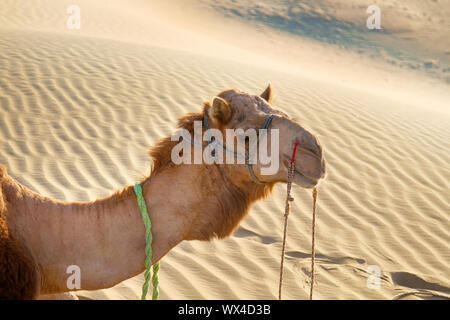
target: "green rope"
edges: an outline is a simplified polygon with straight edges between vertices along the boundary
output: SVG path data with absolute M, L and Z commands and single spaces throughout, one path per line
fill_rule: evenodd
M 151 274 L 152 260 L 152 244 L 151 221 L 149 217 L 147 209 L 142 193 L 142 188 L 137 182 L 134 186 L 134 190 L 137 197 L 137 201 L 141 212 L 143 221 L 145 226 L 145 238 L 146 242 L 145 253 L 146 256 L 144 264 L 146 269 L 144 275 L 145 280 L 142 289 L 142 293 L 141 300 L 146 300 Z M 159 281 L 158 277 L 158 273 L 160 266 L 159 260 L 157 263 L 153 265 L 153 277 L 151 278 L 152 282 L 153 288 L 152 300 L 157 300 L 159 294 L 158 287 Z

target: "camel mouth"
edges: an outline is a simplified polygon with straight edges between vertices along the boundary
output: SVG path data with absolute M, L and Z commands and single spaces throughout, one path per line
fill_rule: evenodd
M 306 176 L 299 171 L 298 170 L 294 170 L 293 183 L 300 186 L 304 188 L 312 188 L 316 186 L 320 183 L 321 179 L 313 179 Z
M 294 168 L 294 174 L 292 182 L 297 185 L 304 188 L 313 188 L 319 184 L 322 179 L 322 178 L 317 179 L 315 178 L 309 177 L 301 172 L 298 168 Z M 290 159 L 286 155 L 285 160 L 285 164 L 288 168 L 289 166 Z

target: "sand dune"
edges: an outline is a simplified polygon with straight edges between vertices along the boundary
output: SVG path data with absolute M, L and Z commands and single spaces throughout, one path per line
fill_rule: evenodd
M 138 31 L 140 23 L 107 37 L 103 28 L 89 25 L 78 34 L 56 30 L 55 25 L 65 20 L 51 14 L 66 6 L 60 2 L 40 1 L 50 18 L 41 29 L 25 1 L 3 2 L 0 21 L 6 28 L 0 30 L 0 161 L 19 182 L 44 195 L 63 200 L 84 201 L 104 196 L 138 179 L 149 170 L 148 147 L 158 139 L 173 132 L 176 119 L 186 112 L 198 110 L 202 102 L 210 99 L 222 89 L 234 87 L 258 94 L 270 80 L 275 90 L 274 105 L 298 120 L 318 136 L 325 150 L 328 163 L 328 177 L 319 187 L 315 299 L 421 299 L 450 297 L 449 249 L 450 175 L 450 116 L 447 111 L 419 107 L 383 94 L 370 93 L 337 83 L 324 82 L 300 73 L 286 72 L 268 65 L 258 66 L 221 56 L 189 52 L 181 45 L 179 50 L 157 38 L 154 44 Z M 273 299 L 277 297 L 285 190 L 285 185 L 278 185 L 269 199 L 254 206 L 249 216 L 230 239 L 210 242 L 183 242 L 162 259 L 160 273 L 160 299 Z M 293 188 L 294 201 L 289 223 L 284 297 L 288 299 L 307 299 L 309 294 L 310 234 L 312 198 L 309 191 Z M 78 292 L 79 297 L 95 299 L 139 299 L 143 274 L 107 290 Z M 369 265 L 378 265 L 381 271 L 380 289 L 368 289 Z M 123 24 L 139 10 L 123 13 Z M 81 2 L 89 10 L 99 10 L 96 6 Z M 215 50 L 232 48 L 215 43 Z M 141 1 L 129 5 L 145 6 Z

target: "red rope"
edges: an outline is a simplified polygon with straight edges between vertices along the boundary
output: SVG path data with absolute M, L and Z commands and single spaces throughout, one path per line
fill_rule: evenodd
M 294 161 L 295 158 L 296 148 L 297 147 L 299 143 L 297 139 L 294 147 L 293 150 L 293 152 L 290 164 L 292 165 Z

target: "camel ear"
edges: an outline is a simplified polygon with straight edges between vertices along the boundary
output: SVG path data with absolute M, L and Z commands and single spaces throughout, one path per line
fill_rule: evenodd
M 209 116 L 215 120 L 223 124 L 226 124 L 231 118 L 231 109 L 228 102 L 220 97 L 216 97 L 213 99 L 213 103 L 209 111 Z
M 267 87 L 264 91 L 260 96 L 261 97 L 266 100 L 266 101 L 270 103 L 272 102 L 273 92 L 271 84 L 269 83 Z

